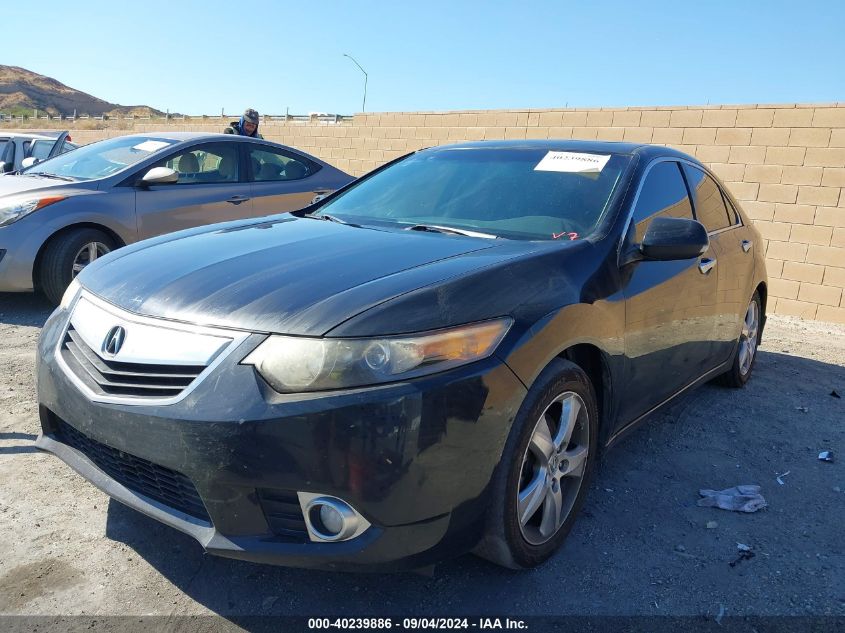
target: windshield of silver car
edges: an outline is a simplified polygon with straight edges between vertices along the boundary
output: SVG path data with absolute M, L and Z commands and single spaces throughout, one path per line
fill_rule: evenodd
M 490 237 L 535 240 L 575 240 L 591 235 L 608 210 L 614 191 L 632 157 L 623 154 L 565 151 L 531 148 L 450 148 L 418 152 L 364 180 L 325 204 L 316 213 L 356 224 L 393 225 L 421 230 L 455 229 L 483 233 Z
M 24 172 L 25 175 L 46 174 L 79 180 L 90 180 L 108 176 L 160 152 L 175 143 L 175 141 L 150 137 L 131 136 L 114 138 L 87 145 L 37 164 Z

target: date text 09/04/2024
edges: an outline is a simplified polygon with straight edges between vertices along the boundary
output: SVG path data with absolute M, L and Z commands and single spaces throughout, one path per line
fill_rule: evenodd
M 404 618 L 400 621 L 389 618 L 309 618 L 307 627 L 312 630 L 327 629 L 390 629 L 394 628 L 402 630 L 474 629 L 485 630 L 523 630 L 529 628 L 524 620 L 505 618 L 480 618 L 476 619 L 462 618 L 435 618 Z

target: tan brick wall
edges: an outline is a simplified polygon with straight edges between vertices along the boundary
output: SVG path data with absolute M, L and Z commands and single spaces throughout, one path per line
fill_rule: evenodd
M 716 172 L 738 199 L 763 234 L 770 279 L 770 312 L 845 323 L 845 144 L 845 104 L 744 105 L 442 112 L 376 113 L 357 114 L 352 121 L 336 123 L 266 121 L 260 128 L 265 138 L 300 148 L 358 176 L 404 153 L 428 146 L 469 140 L 575 138 L 666 144 L 695 156 Z M 73 129 L 74 140 L 84 143 L 137 131 L 178 130 L 221 131 L 225 121 L 216 116 L 166 122 L 76 122 L 75 127 L 110 126 L 105 129 Z M 68 122 L 50 122 L 49 127 L 68 126 Z

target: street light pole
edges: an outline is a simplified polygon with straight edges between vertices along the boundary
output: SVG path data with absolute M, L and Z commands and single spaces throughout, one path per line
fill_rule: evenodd
M 348 57 L 361 71 L 364 75 L 364 91 L 362 108 L 362 112 L 365 112 L 366 102 L 367 81 L 368 77 L 367 73 L 355 59 L 350 55 L 344 53 L 343 56 Z

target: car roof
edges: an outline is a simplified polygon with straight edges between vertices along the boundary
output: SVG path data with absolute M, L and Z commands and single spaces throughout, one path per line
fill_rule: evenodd
M 478 141 L 431 147 L 426 151 L 435 151 L 461 149 L 528 149 L 554 151 L 572 151 L 637 155 L 647 159 L 660 156 L 671 156 L 699 162 L 693 157 L 670 147 L 638 143 L 568 139 L 531 140 L 500 140 Z
M 37 140 L 56 140 L 57 136 L 46 135 L 42 133 L 38 132 L 30 133 L 10 133 L 0 132 L 0 138 L 21 138 Z
M 221 133 L 195 132 L 157 131 L 127 135 L 126 138 L 148 138 L 152 137 L 182 142 L 186 141 L 210 139 L 219 139 L 261 141 L 262 139 L 251 137 L 246 137 Z

